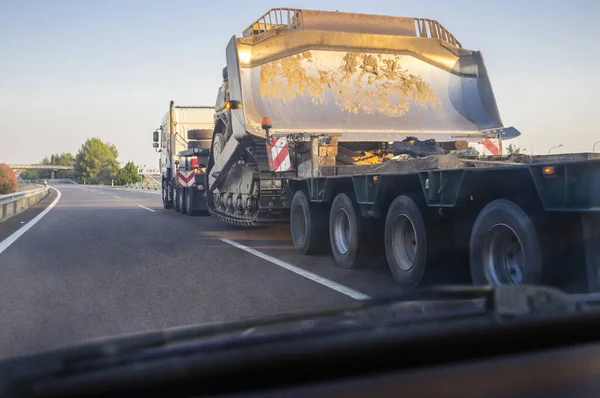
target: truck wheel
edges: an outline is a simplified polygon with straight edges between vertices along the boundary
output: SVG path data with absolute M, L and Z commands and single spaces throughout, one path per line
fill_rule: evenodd
M 473 283 L 479 285 L 488 284 L 492 285 L 509 284 L 540 284 L 542 280 L 542 264 L 543 258 L 538 233 L 530 216 L 515 203 L 504 199 L 499 199 L 491 202 L 484 207 L 476 219 L 471 234 L 469 246 L 470 267 Z
M 173 190 L 174 197 L 173 198 L 174 206 L 174 210 L 179 213 L 180 209 L 179 207 L 180 203 L 179 199 L 180 195 L 180 188 L 177 186 L 175 186 Z
M 185 200 L 185 213 L 189 215 L 190 216 L 194 216 L 197 214 L 197 210 L 193 210 L 193 206 L 194 192 L 195 187 L 191 187 L 193 188 L 188 188 L 186 189 Z
M 336 196 L 331 207 L 329 221 L 329 227 L 330 241 L 333 254 L 337 264 L 341 267 L 349 269 L 361 268 L 366 266 L 367 255 L 368 251 L 373 249 L 369 245 L 364 244 L 365 238 L 365 234 L 364 221 L 353 194 L 341 193 Z
M 291 215 L 290 226 L 293 243 L 297 251 L 302 254 L 314 254 L 323 252 L 327 248 L 328 234 L 328 210 L 326 205 L 310 202 L 303 191 L 297 191 L 294 195 L 291 206 Z
M 418 205 L 411 197 L 402 195 L 396 198 L 390 206 L 386 217 L 384 237 L 386 255 L 389 267 L 393 277 L 399 285 L 407 287 L 415 287 L 420 283 L 424 275 L 427 263 L 430 258 L 428 248 L 433 243 L 427 241 L 426 225 Z
M 186 214 L 186 202 L 187 192 L 187 188 L 180 188 L 179 191 L 179 210 L 181 214 Z
M 172 192 L 170 192 L 170 187 L 166 180 L 162 180 L 162 188 L 161 192 L 162 196 L 162 200 L 164 209 L 169 209 L 173 208 L 173 205 Z

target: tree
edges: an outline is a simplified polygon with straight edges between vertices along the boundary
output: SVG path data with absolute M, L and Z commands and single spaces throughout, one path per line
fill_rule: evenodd
M 116 181 L 118 185 L 125 185 L 129 183 L 134 183 L 139 182 L 140 178 L 138 174 L 138 169 L 132 161 L 128 161 L 123 168 L 118 171 L 117 176 L 117 181 Z
M 92 179 L 92 183 L 99 184 L 103 184 L 107 185 L 112 183 L 111 182 L 116 178 L 117 172 L 112 168 L 107 166 L 100 169 L 96 176 Z
M 79 181 L 83 181 L 94 184 L 110 184 L 119 169 L 119 165 L 117 161 L 118 152 L 115 146 L 109 143 L 105 143 L 98 138 L 92 138 L 87 140 L 82 145 L 75 158 L 75 173 L 76 177 Z
M 5 163 L 0 163 L 0 194 L 6 194 L 16 192 L 17 182 L 17 178 L 13 170 Z
M 20 174 L 20 178 L 26 180 L 36 180 L 40 178 L 39 173 L 39 171 L 32 169 L 25 169 L 27 170 L 23 170 Z
M 58 154 L 53 154 L 49 157 L 45 157 L 39 164 L 46 165 L 53 165 L 70 166 L 74 166 L 74 156 L 70 153 L 65 152 Z M 74 173 L 70 170 L 57 170 L 55 173 L 55 178 L 73 178 Z M 39 178 L 50 178 L 51 174 L 51 170 L 42 170 L 38 172 Z
M 75 160 L 72 154 L 71 153 L 63 152 L 64 153 L 53 155 L 52 154 L 51 160 L 51 162 L 54 157 L 52 165 L 53 164 L 67 166 L 72 166 Z
M 60 154 L 52 155 L 54 157 L 54 161 L 52 164 L 56 165 L 67 166 L 74 166 L 75 161 L 74 156 L 70 153 L 64 152 Z M 55 174 L 55 178 L 73 178 L 74 172 L 70 170 L 58 170 Z M 52 156 L 51 159 L 52 162 Z
M 526 150 L 517 147 L 513 144 L 511 144 L 506 147 L 506 151 L 508 155 L 514 155 L 521 154 Z

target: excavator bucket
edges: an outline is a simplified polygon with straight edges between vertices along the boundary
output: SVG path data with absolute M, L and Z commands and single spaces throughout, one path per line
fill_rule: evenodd
M 410 136 L 447 141 L 462 139 L 474 141 L 484 136 L 496 135 L 503 139 L 519 136 L 517 129 L 503 127 L 487 72 L 480 52 L 463 49 L 458 40 L 436 21 L 426 19 L 291 9 L 273 9 L 247 28 L 241 38 L 234 37 L 228 46 L 227 53 L 230 99 L 243 102 L 243 109 L 234 110 L 233 134 L 239 139 L 248 134 L 265 137 L 260 122 L 265 115 L 271 118 L 274 134 L 313 133 L 337 134 L 339 141 L 398 141 Z

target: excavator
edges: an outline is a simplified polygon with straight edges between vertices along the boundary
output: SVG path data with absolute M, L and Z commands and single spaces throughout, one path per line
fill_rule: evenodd
M 207 175 L 208 205 L 212 214 L 227 222 L 245 225 L 289 219 L 290 202 L 282 192 L 282 180 L 322 176 L 327 169 L 338 175 L 342 167 L 380 164 L 392 157 L 393 143 L 412 138 L 442 142 L 453 150 L 486 140 L 498 149 L 502 141 L 520 135 L 516 129 L 503 127 L 481 52 L 464 49 L 459 41 L 439 23 L 428 19 L 280 8 L 268 12 L 244 30 L 241 37 L 232 37 L 226 49 L 226 66 L 216 103 L 215 127 Z

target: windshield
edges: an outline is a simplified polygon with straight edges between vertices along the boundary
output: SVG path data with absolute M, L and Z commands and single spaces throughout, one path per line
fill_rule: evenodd
M 328 310 L 386 298 L 433 286 L 544 285 L 579 294 L 600 290 L 600 118 L 594 95 L 600 92 L 598 39 L 600 4 L 592 1 L 454 2 L 419 1 L 394 4 L 331 0 L 297 2 L 298 8 L 276 8 L 264 1 L 223 3 L 216 7 L 197 1 L 154 2 L 124 1 L 23 1 L 0 3 L 0 117 L 2 128 L 0 143 L 0 359 L 42 352 L 109 336 L 201 324 L 217 324 L 279 314 Z

